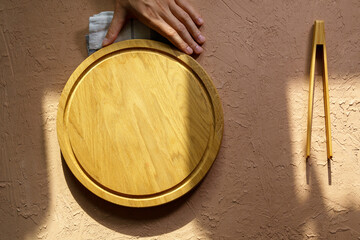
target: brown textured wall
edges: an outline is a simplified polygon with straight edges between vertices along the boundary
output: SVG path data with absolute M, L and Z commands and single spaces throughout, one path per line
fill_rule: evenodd
M 0 239 L 136 239 L 140 238 L 161 239 L 360 239 L 360 51 L 360 0 L 302 1 L 279 0 L 271 1 L 200 0 L 194 1 L 207 21 L 203 29 L 207 39 L 204 53 L 197 59 L 211 75 L 222 99 L 225 117 L 225 129 L 222 147 L 214 166 L 200 186 L 188 196 L 167 205 L 151 209 L 137 210 L 114 206 L 92 195 L 75 180 L 60 157 L 55 128 L 57 104 L 62 89 L 71 73 L 86 56 L 84 36 L 87 31 L 88 17 L 101 11 L 112 9 L 112 1 L 88 0 L 75 1 L 65 0 L 29 1 L 0 1 L 0 230 Z M 316 79 L 315 104 L 312 149 L 312 157 L 307 166 L 304 159 L 305 151 L 309 65 L 312 36 L 312 25 L 315 19 L 325 19 L 329 71 L 330 99 L 334 155 L 330 174 L 327 166 L 321 78 Z

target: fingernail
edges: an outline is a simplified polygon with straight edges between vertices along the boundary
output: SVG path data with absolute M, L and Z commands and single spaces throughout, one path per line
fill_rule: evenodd
M 205 42 L 205 37 L 203 35 L 199 35 L 198 37 L 198 41 L 201 43 Z
M 200 17 L 197 18 L 197 23 L 201 25 L 202 24 L 204 23 L 204 20 Z
M 109 41 L 106 37 L 103 39 L 102 46 L 104 46 L 108 45 Z
M 188 45 L 186 48 L 186 53 L 190 55 L 191 54 L 193 53 L 192 47 L 191 49 Z
M 203 48 L 197 45 L 195 48 L 195 52 L 198 54 L 199 54 L 203 52 Z

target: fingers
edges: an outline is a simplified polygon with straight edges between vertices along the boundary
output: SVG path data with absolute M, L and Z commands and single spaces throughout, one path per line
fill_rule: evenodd
M 203 48 L 199 46 L 205 42 L 205 38 L 197 27 L 204 23 L 200 15 L 187 0 L 159 0 L 155 1 L 133 0 L 134 1 L 117 0 L 117 8 L 116 6 L 114 17 L 111 23 L 107 34 L 103 42 L 103 46 L 109 45 L 110 43 L 114 42 L 120 31 L 125 21 L 127 15 L 131 14 L 150 27 L 164 36 L 177 47 L 184 52 L 188 54 L 194 53 L 199 54 L 203 52 Z
M 186 43 L 180 35 L 179 35 L 177 31 L 166 22 L 161 19 L 156 22 L 147 22 L 148 25 L 156 31 L 167 38 L 172 44 L 187 54 L 191 55 L 194 52 L 187 42 Z
M 180 7 L 175 3 L 170 5 L 170 9 L 171 11 L 177 19 L 178 19 L 185 25 L 187 29 L 190 33 L 195 41 L 197 41 L 199 44 L 203 44 L 205 41 L 205 37 L 203 36 L 198 28 L 188 13 L 186 12 Z
M 203 52 L 203 51 L 202 47 L 197 44 L 197 43 L 190 34 L 189 31 L 192 32 L 196 32 L 193 34 L 197 37 L 200 36 L 199 31 L 193 22 L 193 26 L 192 26 L 185 20 L 184 19 L 185 25 L 178 19 L 178 18 L 171 13 L 164 15 L 164 20 L 173 28 L 182 39 L 185 42 L 191 47 L 196 54 L 199 54 Z M 172 35 L 168 35 L 168 37 L 173 38 L 175 34 L 170 34 Z M 186 16 L 184 12 L 182 16 L 185 16 Z M 190 25 L 189 27 L 185 26 L 188 25 Z M 193 29 L 196 28 L 197 30 Z M 191 18 L 190 21 L 192 21 Z
M 124 9 L 122 8 L 116 8 L 114 14 L 113 18 L 111 22 L 107 33 L 102 43 L 102 45 L 103 47 L 108 45 L 114 42 L 123 26 L 126 18 L 126 13 Z
M 204 23 L 204 21 L 201 17 L 201 16 L 197 10 L 186 0 L 176 0 L 177 5 L 181 7 L 185 12 L 187 12 L 195 23 L 200 26 Z

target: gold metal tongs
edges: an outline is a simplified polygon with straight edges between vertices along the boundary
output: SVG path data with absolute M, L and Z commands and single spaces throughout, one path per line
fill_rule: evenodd
M 314 75 L 315 71 L 316 51 L 318 46 L 322 46 L 323 50 L 323 81 L 324 99 L 325 117 L 325 121 L 327 144 L 327 155 L 328 159 L 332 159 L 332 145 L 331 136 L 330 119 L 329 96 L 328 78 L 327 57 L 325 39 L 325 30 L 324 21 L 316 20 L 314 24 L 314 34 L 312 56 L 311 60 L 310 75 L 309 95 L 308 112 L 307 139 L 307 147 L 306 152 L 308 159 L 310 155 L 312 120 L 313 110 L 314 88 Z

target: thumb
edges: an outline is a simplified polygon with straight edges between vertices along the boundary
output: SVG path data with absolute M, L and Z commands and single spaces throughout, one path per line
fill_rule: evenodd
M 124 9 L 120 8 L 116 8 L 114 14 L 113 18 L 111 22 L 107 33 L 102 43 L 103 48 L 104 47 L 114 42 L 116 39 L 125 22 L 126 13 Z

